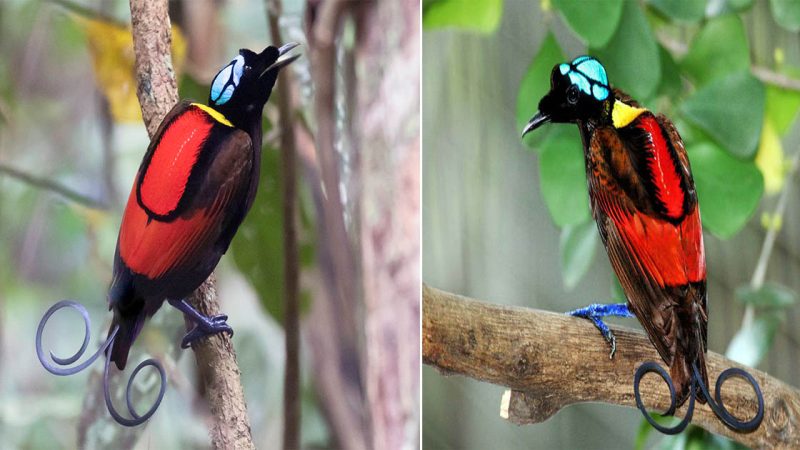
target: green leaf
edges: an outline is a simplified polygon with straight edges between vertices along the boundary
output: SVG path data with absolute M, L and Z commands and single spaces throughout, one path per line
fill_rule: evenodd
M 782 320 L 782 314 L 772 312 L 768 313 L 758 314 L 752 322 L 746 325 L 738 331 L 731 341 L 726 352 L 727 357 L 737 362 L 753 367 L 757 366 L 768 352 L 773 343 L 776 332 Z
M 684 450 L 686 445 L 687 439 L 687 433 L 679 433 L 681 434 L 664 436 L 657 445 L 658 450 Z M 677 423 L 677 420 L 674 422 Z
M 800 108 L 800 92 L 775 86 L 767 83 L 766 88 L 766 113 L 774 125 L 776 130 L 780 135 L 784 135 L 795 120 L 797 113 Z
M 541 146 L 541 152 L 539 161 L 540 169 L 540 184 L 543 197 L 553 220 L 557 226 L 561 227 L 578 224 L 586 221 L 590 218 L 582 145 L 577 127 L 573 125 L 557 125 Z
M 618 28 L 622 11 L 623 0 L 601 0 L 585 1 L 563 0 L 553 0 L 553 6 L 560 11 L 566 23 L 588 46 L 597 47 L 605 46 Z
M 499 25 L 503 9 L 503 0 L 436 0 L 430 2 L 426 2 L 423 13 L 423 28 L 428 29 L 451 27 L 487 34 L 494 32 Z
M 649 98 L 654 92 L 659 83 L 661 75 L 660 61 L 657 44 L 652 31 L 638 3 L 633 1 L 625 1 L 622 17 L 617 31 L 605 47 L 599 48 L 592 48 L 591 52 L 602 62 L 608 72 L 609 80 L 613 86 L 623 89 L 635 98 L 644 99 Z M 587 2 L 574 2 L 582 6 Z
M 731 440 L 727 438 L 717 435 L 710 433 L 709 434 L 710 437 L 708 447 L 709 450 L 749 450 L 749 447 Z
M 716 81 L 698 90 L 681 105 L 681 111 L 689 120 L 705 131 L 717 142 L 734 155 L 741 158 L 752 158 L 756 151 L 762 129 L 765 103 L 765 89 L 763 84 L 747 72 L 741 72 Z
M 731 156 L 721 149 L 709 142 L 690 145 L 687 150 L 693 172 L 703 224 L 708 230 L 721 239 L 726 239 L 737 233 L 756 210 L 764 189 L 762 176 L 753 162 L 745 162 Z
M 281 324 L 284 319 L 284 274 L 283 257 L 284 253 L 280 188 L 280 164 L 279 151 L 265 147 L 262 153 L 261 178 L 258 193 L 251 210 L 241 226 L 231 245 L 235 263 L 258 293 L 262 304 L 270 315 Z
M 538 52 L 529 66 L 521 82 L 517 98 L 517 129 L 521 132 L 524 127 L 531 117 L 537 112 L 540 99 L 550 90 L 550 74 L 555 65 L 565 61 L 565 57 L 552 33 L 548 33 L 541 45 Z M 531 148 L 536 148 L 552 130 L 552 127 L 544 127 L 526 135 L 523 139 L 524 144 Z
M 565 226 L 562 230 L 560 240 L 560 259 L 562 276 L 565 288 L 569 291 L 573 289 L 584 276 L 592 265 L 598 241 L 598 233 L 597 228 L 593 220 L 589 220 L 583 223 Z
M 182 76 L 179 83 L 179 97 L 182 99 L 193 99 L 193 100 L 205 103 L 207 99 L 210 87 L 209 85 L 200 83 L 191 75 L 187 73 Z
M 762 308 L 785 308 L 794 304 L 796 301 L 797 296 L 795 292 L 787 287 L 777 283 L 766 283 L 756 290 L 749 286 L 744 286 L 736 289 L 735 294 L 736 299 L 740 302 Z
M 611 302 L 618 303 L 627 303 L 628 300 L 626 295 L 617 276 L 613 274 L 611 281 Z
M 685 22 L 696 22 L 704 17 L 706 2 L 702 0 L 648 0 L 648 3 L 661 13 L 670 18 L 676 21 Z
M 749 46 L 744 26 L 739 16 L 734 14 L 730 14 L 708 21 L 693 40 L 686 55 L 681 62 L 682 67 L 699 85 L 703 85 L 713 80 L 737 72 L 749 69 Z
M 755 0 L 727 0 L 726 5 L 731 11 L 740 12 L 750 8 Z
M 710 135 L 692 123 L 688 121 L 679 115 L 676 115 L 673 121 L 680 134 L 685 146 L 688 148 L 689 145 L 713 140 Z
M 711 434 L 707 432 L 703 429 L 697 426 L 692 425 L 683 432 L 687 435 L 687 440 L 684 449 L 687 450 L 719 450 L 710 448 Z
M 645 419 L 641 419 L 635 442 L 634 450 L 642 450 L 646 448 L 647 439 L 651 433 L 655 428 L 650 425 Z M 649 413 L 650 417 L 658 424 L 667 427 L 671 427 L 676 425 L 679 423 L 679 419 L 671 416 L 665 416 L 655 413 Z
M 789 31 L 795 32 L 800 30 L 800 3 L 796 0 L 771 0 L 770 3 L 772 14 L 776 22 L 782 27 Z

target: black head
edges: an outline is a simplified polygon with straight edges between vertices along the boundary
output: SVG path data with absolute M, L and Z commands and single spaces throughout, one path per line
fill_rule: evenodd
M 615 99 L 609 85 L 605 69 L 599 61 L 589 56 L 581 56 L 568 63 L 557 64 L 553 69 L 551 76 L 551 90 L 540 100 L 539 111 L 528 123 L 523 131 L 523 136 L 547 122 L 564 123 L 574 123 L 579 121 L 600 120 L 607 116 Z
M 238 55 L 216 75 L 211 85 L 208 104 L 220 112 L 234 124 L 243 128 L 250 122 L 260 119 L 263 108 L 269 97 L 278 75 L 280 69 L 297 59 L 301 55 L 295 55 L 281 58 L 300 44 L 290 43 L 278 48 L 271 45 L 258 54 L 248 49 L 241 49 Z

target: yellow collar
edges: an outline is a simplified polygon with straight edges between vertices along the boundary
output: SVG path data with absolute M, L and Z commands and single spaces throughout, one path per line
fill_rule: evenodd
M 626 126 L 644 112 L 647 111 L 646 109 L 634 107 L 626 104 L 616 99 L 612 109 L 612 120 L 614 127 L 618 129 Z
M 203 104 L 197 103 L 191 103 L 191 105 L 199 108 L 207 113 L 213 118 L 217 121 L 229 127 L 233 127 L 233 124 L 221 113 L 209 106 Z

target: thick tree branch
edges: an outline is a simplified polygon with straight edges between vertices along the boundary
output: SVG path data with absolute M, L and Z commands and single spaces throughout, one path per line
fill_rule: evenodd
M 149 135 L 153 136 L 164 116 L 178 101 L 177 85 L 172 67 L 170 51 L 171 33 L 167 0 L 130 0 L 133 37 L 136 60 L 137 93 L 142 109 L 143 116 Z M 198 341 L 193 347 L 200 377 L 203 383 L 214 421 L 211 431 L 212 445 L 218 449 L 250 449 L 254 448 L 236 356 L 229 336 L 223 333 Z M 217 315 L 219 310 L 213 274 L 194 293 L 188 301 L 204 315 Z
M 612 326 L 617 338 L 617 351 L 613 360 L 608 359 L 608 347 L 590 322 L 560 314 L 530 309 L 489 304 L 423 286 L 423 361 L 447 374 L 459 374 L 513 389 L 506 417 L 517 424 L 542 422 L 567 405 L 582 402 L 601 402 L 634 407 L 633 376 L 638 365 L 649 360 L 660 361 L 659 355 L 643 333 Z M 745 368 L 759 381 L 765 400 L 765 414 L 763 422 L 757 430 L 747 435 L 726 428 L 706 405 L 696 405 L 692 423 L 754 448 L 800 448 L 800 392 L 763 372 L 742 366 L 718 354 L 709 352 L 707 359 L 710 380 L 715 380 L 721 371 L 733 366 Z M 741 419 L 752 417 L 756 409 L 755 396 L 749 386 L 737 379 L 732 379 L 723 385 L 722 396 L 729 411 Z M 641 385 L 642 397 L 650 409 L 665 410 L 669 403 L 669 391 L 657 376 L 646 376 Z M 683 418 L 687 404 L 675 414 Z
M 162 119 L 179 100 L 176 80 L 171 59 L 171 27 L 169 18 L 167 1 L 161 0 L 150 1 L 144 0 L 130 0 L 131 15 L 137 85 L 137 94 L 148 133 L 151 137 L 155 134 Z

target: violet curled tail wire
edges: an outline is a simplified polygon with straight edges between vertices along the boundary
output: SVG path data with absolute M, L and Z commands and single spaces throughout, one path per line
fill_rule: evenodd
M 655 428 L 664 434 L 677 434 L 684 430 L 693 417 L 694 403 L 698 387 L 704 395 L 710 408 L 724 424 L 733 430 L 740 432 L 750 432 L 758 428 L 763 419 L 764 411 L 764 399 L 758 383 L 752 375 L 740 368 L 730 368 L 722 372 L 718 377 L 715 388 L 716 403 L 711 397 L 703 381 L 696 364 L 693 364 L 693 375 L 690 386 L 689 406 L 683 420 L 674 427 L 665 427 L 657 423 L 647 411 L 641 399 L 639 384 L 644 375 L 651 372 L 657 373 L 668 385 L 670 392 L 670 408 L 662 416 L 674 415 L 675 409 L 675 393 L 674 386 L 670 377 L 664 369 L 657 363 L 652 360 L 641 365 L 636 371 L 634 379 L 634 393 L 637 406 L 647 421 Z M 744 378 L 753 389 L 757 397 L 758 407 L 755 417 L 748 421 L 740 421 L 727 411 L 724 405 L 721 395 L 721 387 L 727 379 L 736 376 Z
M 114 343 L 119 329 L 119 325 L 113 329 L 105 343 L 102 344 L 98 350 L 83 362 L 72 367 L 64 367 L 74 363 L 84 355 L 87 349 L 91 335 L 91 323 L 88 312 L 84 306 L 77 302 L 70 300 L 62 300 L 50 307 L 41 319 L 37 329 L 35 345 L 38 359 L 44 368 L 51 373 L 60 376 L 66 376 L 75 374 L 87 368 Z M 121 425 L 131 427 L 140 425 L 149 419 L 155 412 L 159 406 L 165 394 L 166 386 L 166 374 L 159 362 L 154 359 L 145 360 L 136 367 L 127 383 L 125 400 L 132 419 L 122 417 L 112 405 L 109 385 L 109 369 L 110 358 L 106 358 L 104 369 L 103 387 L 106 406 L 113 419 Z M 42 344 L 42 335 L 47 322 L 54 313 L 63 308 L 71 308 L 77 310 L 82 316 L 84 323 L 84 340 L 79 350 L 74 354 L 65 358 L 55 356 L 52 352 L 48 352 L 50 361 L 46 356 Z M 154 403 L 146 413 L 140 416 L 134 409 L 131 394 L 134 379 L 139 372 L 147 366 L 154 366 L 159 373 L 161 386 L 159 393 Z
M 84 362 L 72 367 L 64 367 L 73 363 L 83 356 L 87 349 L 91 334 L 90 329 L 90 319 L 87 311 L 84 306 L 77 302 L 70 300 L 63 300 L 58 302 L 48 309 L 42 318 L 37 328 L 36 339 L 36 350 L 38 359 L 45 369 L 51 373 L 60 376 L 66 376 L 75 374 L 87 368 L 113 343 L 118 331 L 118 327 L 114 329 L 109 337 L 103 345 L 92 355 Z M 77 310 L 81 315 L 83 319 L 85 333 L 83 342 L 80 349 L 74 354 L 66 358 L 60 358 L 49 352 L 51 362 L 45 357 L 45 353 L 42 344 L 42 335 L 47 322 L 53 314 L 59 310 L 68 307 Z
M 639 385 L 642 378 L 648 373 L 656 373 L 664 380 L 668 387 L 670 392 L 670 407 L 661 416 L 673 416 L 676 409 L 676 392 L 671 378 L 667 372 L 657 363 L 653 361 L 643 363 L 637 370 L 634 379 L 634 395 L 637 406 L 649 424 L 662 433 L 672 435 L 682 432 L 690 422 L 693 415 L 695 402 L 696 392 L 695 379 L 693 379 L 690 388 L 689 405 L 684 418 L 676 425 L 672 427 L 666 427 L 656 422 L 646 409 L 641 398 Z
M 134 370 L 127 383 L 125 396 L 127 407 L 132 419 L 126 418 L 119 414 L 113 405 L 109 388 L 109 378 L 110 358 L 106 358 L 104 370 L 103 385 L 105 401 L 108 411 L 116 422 L 123 426 L 132 427 L 140 425 L 145 422 L 155 413 L 164 397 L 166 388 L 166 374 L 160 363 L 154 359 L 148 359 L 140 363 Z M 131 390 L 135 377 L 141 370 L 148 366 L 152 366 L 158 371 L 160 380 L 160 389 L 158 395 L 150 409 L 144 415 L 140 415 L 134 410 L 131 394 Z
M 763 395 L 757 382 L 753 376 L 742 369 L 733 367 L 726 370 L 721 373 L 718 378 L 715 387 L 715 396 L 716 402 L 713 401 L 706 387 L 702 382 L 699 383 L 700 387 L 708 402 L 709 406 L 724 424 L 733 430 L 741 432 L 750 432 L 758 428 L 763 419 L 764 413 L 764 402 Z M 748 421 L 741 421 L 728 412 L 724 405 L 721 395 L 721 386 L 728 378 L 736 376 L 741 377 L 747 381 L 753 389 L 757 398 L 758 406 L 755 417 Z M 697 366 L 693 365 L 695 379 L 701 380 Z

